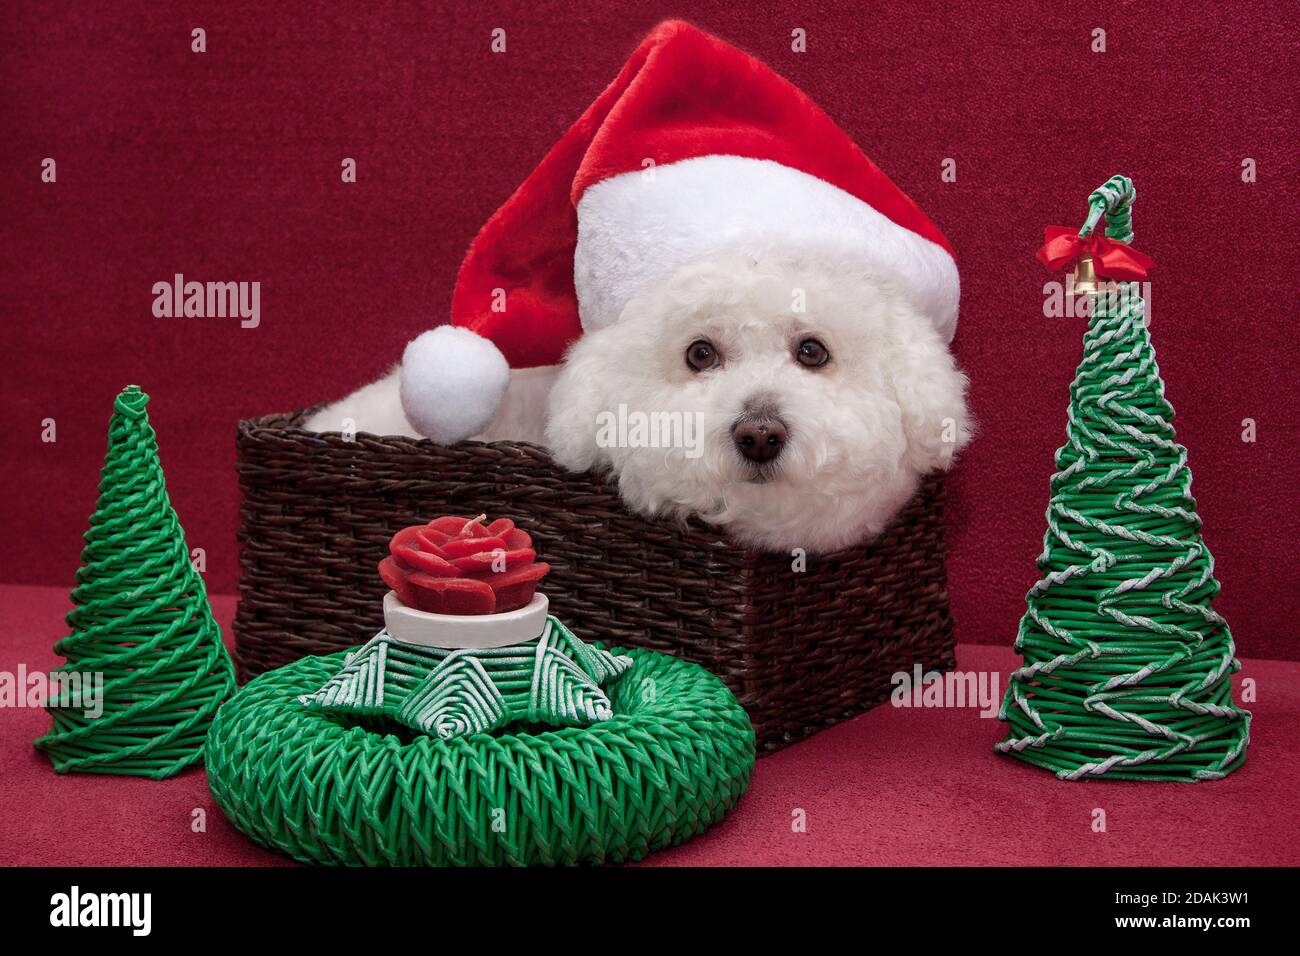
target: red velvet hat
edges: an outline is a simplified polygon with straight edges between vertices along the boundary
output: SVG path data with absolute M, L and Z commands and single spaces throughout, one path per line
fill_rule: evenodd
M 687 23 L 670 20 L 653 29 L 620 72 L 477 235 L 461 267 L 453 296 L 451 323 L 415 339 L 403 359 L 402 398 L 407 416 L 419 431 L 443 443 L 455 442 L 486 428 L 505 389 L 509 369 L 554 365 L 578 335 L 614 323 L 631 296 L 692 260 L 716 253 L 756 249 L 843 255 L 898 282 L 946 341 L 955 331 L 960 283 L 950 247 L 936 226 L 805 94 L 757 60 Z

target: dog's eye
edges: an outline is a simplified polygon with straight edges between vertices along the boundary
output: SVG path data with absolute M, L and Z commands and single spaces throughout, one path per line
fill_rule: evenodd
M 829 351 L 819 340 L 812 338 L 802 340 L 796 351 L 796 359 L 800 364 L 810 368 L 818 368 L 824 366 L 830 359 Z
M 715 348 L 707 340 L 697 340 L 688 347 L 685 356 L 688 366 L 695 371 L 703 371 L 717 367 L 720 363 L 720 357 Z

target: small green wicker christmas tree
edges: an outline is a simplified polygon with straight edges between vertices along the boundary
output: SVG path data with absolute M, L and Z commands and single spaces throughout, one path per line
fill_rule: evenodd
M 233 668 L 210 609 L 202 580 L 192 565 L 183 534 L 167 495 L 154 433 L 146 414 L 147 395 L 130 385 L 116 398 L 96 510 L 90 520 L 67 623 L 72 632 L 54 646 L 67 661 L 50 673 L 52 689 L 74 674 L 81 679 L 63 686 L 86 686 L 92 675 L 102 675 L 102 697 L 97 708 L 52 692 L 47 707 L 54 721 L 51 731 L 34 743 L 50 757 L 56 771 L 122 774 L 162 779 L 200 761 L 207 728 L 218 707 L 235 689 Z
M 995 749 L 1055 772 L 1062 779 L 1110 778 L 1189 781 L 1219 779 L 1245 761 L 1250 714 L 1233 705 L 1230 675 L 1239 669 L 1227 623 L 1210 606 L 1219 589 L 1192 495 L 1186 449 L 1175 441 L 1172 407 L 1165 398 L 1137 282 L 1127 281 L 1095 297 L 1081 361 L 1071 391 L 1066 444 L 1057 452 L 1042 556 L 1037 560 L 1044 577 L 1030 590 L 1015 645 L 1025 663 L 1013 673 L 999 716 L 1010 725 L 1010 736 Z M 1131 242 L 1132 182 L 1117 175 L 1089 196 L 1091 212 L 1079 236 L 1087 240 L 1104 214 L 1107 224 L 1105 245 L 1121 260 L 1134 251 L 1114 244 Z

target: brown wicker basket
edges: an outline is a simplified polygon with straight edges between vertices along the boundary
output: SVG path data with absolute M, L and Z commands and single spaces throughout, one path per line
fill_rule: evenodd
M 707 527 L 645 521 L 626 512 L 613 488 L 596 477 L 566 473 L 553 463 L 545 449 L 531 444 L 466 442 L 451 448 L 409 438 L 311 433 L 297 426 L 307 411 L 243 421 L 238 428 L 238 467 L 242 490 L 240 603 L 234 625 L 241 680 L 309 654 L 327 653 L 362 643 L 382 627 L 382 584 L 375 570 L 391 535 L 404 526 L 447 512 L 515 517 L 533 535 L 538 552 L 553 568 L 543 584 L 555 614 L 581 637 L 675 654 L 702 664 L 725 679 L 751 717 L 761 751 L 773 751 L 868 710 L 889 696 L 894 672 L 954 667 L 954 643 L 945 582 L 941 478 L 931 476 L 891 529 L 869 547 L 808 558 L 806 571 L 793 572 L 789 556 L 748 551 L 729 543 Z

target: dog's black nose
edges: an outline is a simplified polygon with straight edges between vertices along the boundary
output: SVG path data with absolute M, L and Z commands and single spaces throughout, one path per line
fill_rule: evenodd
M 787 430 L 785 424 L 777 418 L 764 416 L 742 419 L 733 426 L 732 433 L 733 441 L 741 455 L 748 460 L 760 464 L 769 462 L 777 458 L 787 440 Z

